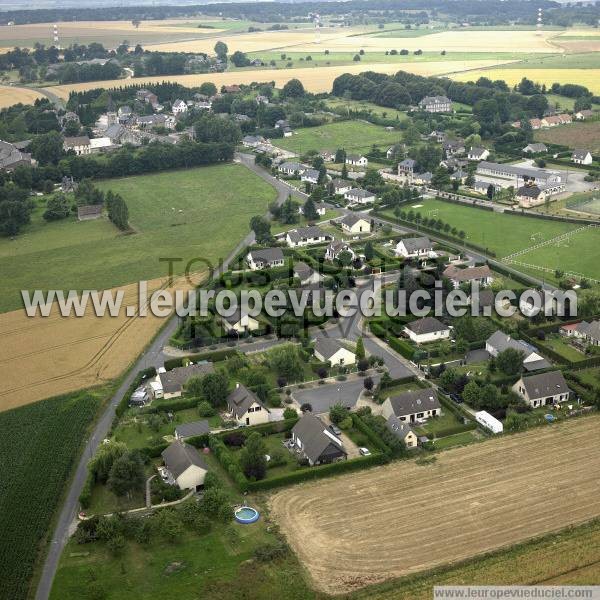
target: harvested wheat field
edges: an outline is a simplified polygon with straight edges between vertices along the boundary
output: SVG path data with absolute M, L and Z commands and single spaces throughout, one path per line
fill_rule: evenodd
M 0 366 L 4 374 L 2 388 L 0 392 L 0 412 L 52 396 L 100 384 L 113 379 L 123 372 L 148 344 L 165 321 L 148 313 L 147 317 L 126 317 L 124 309 L 118 317 L 97 317 L 90 313 L 80 318 L 74 317 L 62 318 L 54 308 L 50 317 L 27 318 L 24 309 L 0 314 Z M 136 283 L 112 290 L 124 290 L 124 306 L 135 305 L 138 292 Z M 177 289 L 189 289 L 190 284 L 199 284 L 205 275 L 197 274 L 190 283 L 184 280 L 176 282 Z M 149 293 L 164 286 L 164 280 L 157 279 L 148 282 Z
M 478 69 L 501 64 L 508 61 L 480 60 L 478 61 L 449 61 L 396 64 L 390 63 L 303 68 L 279 70 L 258 70 L 172 76 L 143 77 L 129 80 L 119 80 L 103 81 L 102 85 L 107 89 L 125 86 L 128 82 L 132 85 L 159 83 L 165 81 L 176 82 L 189 87 L 198 86 L 205 81 L 211 81 L 218 86 L 232 84 L 248 84 L 254 82 L 274 81 L 278 88 L 293 78 L 299 78 L 309 92 L 321 92 L 330 91 L 334 79 L 344 73 L 359 73 L 369 70 L 383 73 L 392 74 L 401 69 L 413 73 L 426 76 L 458 72 L 465 69 Z M 48 91 L 63 99 L 67 100 L 71 91 L 83 91 L 98 87 L 98 81 L 47 87 Z
M 335 595 L 375 583 L 451 563 L 588 520 L 600 514 L 599 480 L 600 464 L 600 417 L 594 416 L 439 453 L 434 463 L 420 465 L 415 461 L 405 461 L 329 480 L 290 488 L 273 495 L 270 500 L 271 513 L 302 562 L 307 568 L 318 589 Z
M 42 93 L 30 88 L 26 88 L 9 86 L 0 86 L 0 109 L 8 107 L 18 103 L 31 104 L 37 99 L 45 97 Z

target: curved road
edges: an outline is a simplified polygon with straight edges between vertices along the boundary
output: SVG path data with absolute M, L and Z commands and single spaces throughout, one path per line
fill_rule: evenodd
M 61 554 L 69 538 L 71 527 L 77 517 L 79 506 L 79 497 L 87 477 L 87 464 L 101 442 L 107 435 L 114 418 L 116 408 L 122 398 L 140 370 L 153 366 L 157 368 L 163 366 L 165 358 L 163 348 L 177 328 L 177 317 L 173 316 L 168 320 L 154 340 L 129 371 L 97 422 L 86 444 L 74 474 L 66 497 L 59 516 L 46 558 L 35 596 L 36 600 L 46 600 L 48 599 Z M 235 161 L 247 167 L 275 188 L 278 193 L 277 201 L 280 205 L 286 200 L 289 194 L 294 192 L 284 183 L 272 177 L 261 168 L 255 165 L 253 155 L 236 154 Z M 242 248 L 254 242 L 254 235 L 251 231 L 232 251 L 214 275 L 218 275 L 226 270 L 230 262 Z

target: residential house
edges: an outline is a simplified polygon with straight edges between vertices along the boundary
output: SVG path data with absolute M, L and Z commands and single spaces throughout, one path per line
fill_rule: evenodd
M 386 425 L 389 431 L 402 441 L 407 449 L 415 449 L 418 445 L 418 438 L 414 430 L 408 423 L 400 421 L 396 415 L 392 413 L 389 416 L 386 421 Z
M 0 141 L 0 169 L 10 171 L 21 165 L 30 166 L 35 163 L 30 154 L 21 151 L 13 144 L 4 141 Z
M 294 426 L 291 431 L 292 450 L 304 458 L 310 466 L 333 463 L 347 458 L 347 454 L 341 440 L 331 432 L 319 417 L 310 413 L 305 413 Z
M 419 107 L 423 110 L 430 113 L 435 113 L 452 112 L 452 103 L 450 99 L 445 96 L 425 96 L 419 103 Z
M 423 173 L 414 174 L 412 180 L 414 184 L 427 186 L 431 185 L 432 180 L 434 175 L 430 172 L 425 172 Z
M 473 161 L 477 161 L 486 160 L 489 156 L 489 151 L 485 148 L 481 147 L 471 147 L 469 151 L 467 156 L 469 160 Z
M 396 144 L 394 145 L 389 147 L 386 152 L 386 157 L 389 161 L 400 155 L 404 152 L 406 148 L 404 144 Z
M 426 343 L 450 338 L 450 328 L 446 325 L 434 317 L 425 317 L 407 324 L 402 331 L 414 342 L 418 344 Z
M 319 337 L 315 339 L 314 353 L 315 357 L 321 362 L 326 362 L 330 364 L 330 366 L 338 366 L 351 365 L 356 362 L 356 355 L 338 342 L 338 341 L 331 338 Z
M 114 124 L 109 126 L 104 133 L 104 137 L 109 138 L 111 145 L 115 145 L 119 144 L 125 135 L 127 130 L 123 126 L 119 124 Z
M 416 161 L 410 158 L 406 158 L 398 164 L 398 175 L 405 177 L 409 179 L 412 179 L 416 165 Z
M 269 104 L 269 99 L 267 96 L 261 95 L 257 95 L 256 97 L 256 101 L 260 106 L 260 104 L 267 105 Z
M 316 213 L 320 216 L 324 216 L 326 214 L 327 210 L 327 206 L 325 203 L 321 202 L 315 202 L 317 203 L 313 203 L 315 208 Z M 304 206 L 302 205 L 297 208 L 299 209 L 298 210 L 299 214 L 304 214 Z
M 352 260 L 355 260 L 356 256 L 355 253 L 350 246 L 346 243 L 338 240 L 333 240 L 327 247 L 325 253 L 325 259 L 329 261 L 333 261 L 338 259 L 340 255 L 344 252 L 350 254 Z
M 442 143 L 446 140 L 446 136 L 445 132 L 437 130 L 433 130 L 429 135 L 429 138 L 438 143 Z
M 281 248 L 266 248 L 264 249 L 251 250 L 246 257 L 247 262 L 251 270 L 261 270 L 267 268 L 279 267 L 284 265 L 284 255 Z
M 188 438 L 194 437 L 202 435 L 206 435 L 210 433 L 210 427 L 207 420 L 200 420 L 182 424 L 176 427 L 174 435 L 175 439 L 183 441 Z
M 400 240 L 396 246 L 395 253 L 397 256 L 401 256 L 405 258 L 411 258 L 428 256 L 433 250 L 433 243 L 426 237 L 416 237 L 414 238 L 405 238 Z
M 450 170 L 459 170 L 466 169 L 469 163 L 468 160 L 469 159 L 454 156 L 445 158 L 440 162 L 440 166 Z
M 536 349 L 522 341 L 516 340 L 504 332 L 498 330 L 487 339 L 485 349 L 492 357 L 496 357 L 502 352 L 509 348 L 511 348 L 523 353 L 523 367 L 528 371 L 532 371 L 541 369 L 545 369 L 551 366 L 549 362 L 536 352 Z
M 246 388 L 243 384 L 237 383 L 236 386 L 227 398 L 227 404 L 228 410 L 239 425 L 253 426 L 269 422 L 270 416 L 270 411 L 254 392 Z
M 578 111 L 575 115 L 576 120 L 585 120 L 593 117 L 594 116 L 594 112 L 592 110 L 588 109 Z
M 542 128 L 543 124 L 541 119 L 537 118 L 531 118 L 529 122 L 532 129 L 533 130 L 538 130 Z M 519 122 L 519 126 L 520 128 L 520 124 Z
M 342 218 L 340 222 L 343 231 L 350 234 L 371 233 L 371 222 L 357 214 L 348 214 Z
M 94 138 L 90 139 L 90 153 L 94 153 L 106 151 L 114 149 L 118 147 L 118 145 L 113 144 L 112 140 L 108 137 L 104 136 L 102 137 Z
M 306 183 L 317 184 L 319 180 L 320 175 L 320 171 L 315 169 L 306 169 L 301 175 L 301 181 Z
M 450 157 L 464 154 L 466 150 L 465 145 L 463 140 L 447 140 L 443 145 L 443 149 L 445 157 Z
M 151 105 L 155 108 L 158 104 L 158 99 L 157 95 L 153 93 L 146 89 L 142 89 L 137 91 L 136 96 L 137 99 Z
M 331 239 L 331 236 L 326 233 L 317 226 L 311 226 L 307 227 L 302 227 L 288 231 L 285 238 L 289 247 L 296 247 L 309 245 L 323 243 Z
M 342 179 L 333 179 L 331 183 L 332 185 L 333 193 L 336 195 L 342 195 L 353 188 L 353 183 Z
M 522 377 L 513 385 L 512 389 L 523 398 L 526 404 L 534 408 L 546 406 L 552 406 L 569 400 L 571 390 L 569 388 L 561 371 L 552 371 L 526 377 Z
M 238 335 L 247 333 L 258 330 L 260 327 L 260 323 L 254 318 L 245 312 L 242 312 L 241 307 L 228 316 L 222 316 L 221 319 L 222 324 L 226 332 L 230 333 L 235 333 Z
M 546 201 L 547 195 L 542 188 L 534 184 L 530 184 L 519 187 L 516 192 L 516 199 L 521 207 L 528 208 L 542 204 Z
M 161 454 L 162 458 L 174 484 L 183 490 L 199 490 L 203 486 L 206 474 L 209 470 L 207 464 L 196 449 L 192 446 L 179 440 L 174 440 Z
M 318 154 L 323 160 L 324 162 L 328 162 L 330 163 L 335 161 L 335 154 L 334 152 L 326 151 L 322 151 Z
M 175 368 L 171 370 L 157 373 L 156 380 L 162 390 L 162 397 L 166 399 L 180 397 L 184 390 L 186 384 L 192 377 L 201 377 L 214 372 L 214 367 L 212 362 L 205 361 L 197 363 Z
M 119 124 L 124 124 L 128 123 L 131 118 L 132 120 L 133 112 L 130 106 L 123 106 L 118 109 L 117 113 L 118 117 Z
M 282 163 L 278 167 L 278 171 L 288 176 L 300 175 L 308 168 L 302 164 L 298 162 L 291 161 L 287 161 Z
M 231 85 L 223 85 L 222 88 L 222 93 L 240 93 L 241 89 L 239 85 L 235 84 Z
M 255 148 L 264 143 L 265 139 L 261 136 L 248 135 L 243 137 L 242 142 L 243 146 L 249 148 Z
M 593 158 L 591 152 L 587 150 L 583 149 L 575 149 L 572 154 L 571 159 L 573 163 L 584 165 L 589 165 L 593 163 Z
M 69 151 L 73 151 L 77 155 L 86 155 L 91 153 L 90 140 L 89 136 L 77 136 L 73 137 L 65 137 L 63 143 L 63 149 L 65 152 Z
M 366 204 L 374 202 L 376 198 L 375 194 L 367 190 L 359 188 L 353 188 L 344 193 L 344 198 L 351 204 Z
M 395 396 L 387 397 L 382 406 L 382 414 L 386 420 L 393 414 L 400 422 L 409 423 L 414 423 L 420 421 L 424 421 L 429 418 L 442 415 L 442 409 L 437 394 L 433 388 L 427 388 L 408 391 Z
M 345 164 L 353 166 L 366 167 L 368 164 L 368 160 L 365 156 L 357 154 L 348 154 L 346 157 Z
M 522 152 L 526 154 L 536 154 L 549 152 L 547 146 L 543 143 L 531 143 L 523 148 Z
M 443 271 L 443 276 L 449 279 L 455 288 L 458 288 L 461 284 L 477 282 L 481 287 L 488 287 L 493 281 L 492 273 L 488 265 L 474 266 L 462 268 L 456 265 L 450 265 Z
M 294 276 L 299 279 L 301 286 L 304 286 L 310 284 L 318 284 L 321 280 L 321 275 L 304 262 L 300 261 L 295 263 L 293 268 Z
M 283 129 L 285 128 L 289 128 L 289 123 L 288 121 L 284 119 L 280 119 L 275 122 L 275 128 L 279 128 Z
M 287 138 L 288 137 L 292 137 L 294 132 L 293 131 L 290 127 L 284 127 L 282 128 L 283 132 L 283 137 Z
M 561 334 L 569 337 L 573 337 L 581 339 L 587 343 L 594 346 L 600 346 L 600 321 L 596 320 L 591 322 L 583 321 L 575 324 L 562 326 L 560 330 Z
M 544 117 L 541 121 L 542 128 L 549 128 L 557 126 L 571 123 L 573 119 L 571 115 L 564 113 L 566 114 L 562 114 Z
M 490 183 L 489 181 L 479 180 L 476 179 L 473 184 L 472 189 L 477 192 L 481 194 L 486 195 L 488 189 L 491 184 L 494 190 L 494 194 L 502 190 L 502 186 L 498 183 Z

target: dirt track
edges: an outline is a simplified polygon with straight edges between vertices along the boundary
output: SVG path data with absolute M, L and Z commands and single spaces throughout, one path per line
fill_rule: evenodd
M 272 514 L 320 590 L 335 594 L 460 560 L 587 520 L 600 514 L 600 417 L 594 416 L 441 453 L 434 464 L 419 466 L 415 461 L 400 462 L 323 482 L 289 488 L 272 496 L 270 502 Z

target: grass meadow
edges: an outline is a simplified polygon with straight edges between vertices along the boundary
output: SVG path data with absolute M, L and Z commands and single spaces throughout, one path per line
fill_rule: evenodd
M 158 261 L 162 256 L 185 259 L 175 265 L 177 274 L 182 273 L 186 260 L 201 257 L 214 263 L 226 255 L 248 230 L 249 219 L 254 215 L 263 213 L 277 194 L 271 186 L 241 165 L 226 164 L 179 171 L 108 180 L 97 182 L 100 188 L 120 193 L 127 201 L 133 234 L 122 234 L 106 220 L 79 222 L 73 217 L 64 221 L 49 223 L 42 220 L 43 207 L 39 206 L 33 215 L 31 224 L 14 240 L 0 238 L 0 268 L 5 278 L 5 284 L 0 291 L 0 313 L 21 307 L 20 289 L 105 289 L 145 279 L 164 277 L 167 273 L 166 264 Z

